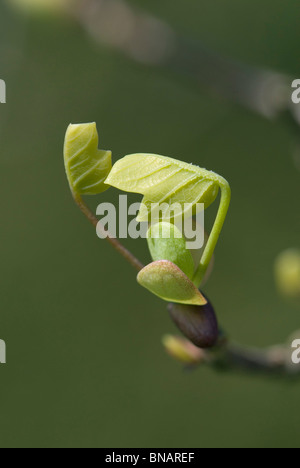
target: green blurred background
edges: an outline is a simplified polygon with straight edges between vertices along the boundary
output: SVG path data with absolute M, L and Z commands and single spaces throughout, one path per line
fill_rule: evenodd
M 299 309 L 287 305 L 276 291 L 273 276 L 273 260 L 284 248 L 300 245 L 299 178 L 292 156 L 293 136 L 288 127 L 267 120 L 222 99 L 178 76 L 138 64 L 118 52 L 94 43 L 87 33 L 70 20 L 58 18 L 48 19 L 21 15 L 0 2 L 0 78 L 5 79 L 8 87 L 7 104 L 0 106 L 1 240 L 0 258 L 1 282 L 0 338 L 6 340 L 8 364 L 0 367 L 0 447 L 158 447 L 299 447 L 299 383 L 246 375 L 218 374 L 206 368 L 187 373 L 163 352 L 161 335 L 175 330 L 168 317 L 165 305 L 136 284 L 134 271 L 107 245 L 99 240 L 72 202 L 64 172 L 62 153 L 64 134 L 68 123 L 96 121 L 100 135 L 100 147 L 112 149 L 115 160 L 128 153 L 149 152 L 164 154 L 214 170 L 230 180 L 233 192 L 231 210 L 217 251 L 216 268 L 205 290 L 215 305 L 220 320 L 234 341 L 257 346 L 268 346 L 285 340 L 299 325 Z M 175 30 L 221 52 L 250 64 L 273 68 L 300 79 L 298 44 L 300 40 L 298 3 L 291 0 L 263 0 L 167 1 L 137 0 L 128 3 L 137 5 L 167 21 Z M 147 263 L 149 256 L 144 241 L 127 241 L 127 245 Z M 116 201 L 118 193 L 112 190 L 90 201 L 92 208 L 103 200 Z

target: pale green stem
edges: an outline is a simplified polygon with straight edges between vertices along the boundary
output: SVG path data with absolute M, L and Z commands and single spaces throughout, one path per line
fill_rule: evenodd
M 227 181 L 220 177 L 219 183 L 221 191 L 221 197 L 219 209 L 216 218 L 215 222 L 213 227 L 208 241 L 201 259 L 200 264 L 194 277 L 193 281 L 196 286 L 199 287 L 204 277 L 210 263 L 216 246 L 225 221 L 228 211 L 231 199 L 231 190 L 229 185 Z

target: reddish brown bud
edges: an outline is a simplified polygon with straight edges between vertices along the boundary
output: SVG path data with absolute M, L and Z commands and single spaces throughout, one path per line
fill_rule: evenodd
M 168 308 L 171 318 L 183 334 L 195 345 L 200 348 L 209 348 L 214 346 L 218 340 L 219 332 L 217 319 L 213 307 L 209 301 L 205 306 L 198 306 L 175 304 L 169 304 Z

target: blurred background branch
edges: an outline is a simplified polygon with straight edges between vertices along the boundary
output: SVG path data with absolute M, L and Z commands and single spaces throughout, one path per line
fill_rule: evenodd
M 144 65 L 170 72 L 175 76 L 185 76 L 196 86 L 204 87 L 213 94 L 230 101 L 252 111 L 265 118 L 273 120 L 278 119 L 289 125 L 298 138 L 298 132 L 300 121 L 300 107 L 292 104 L 291 97 L 292 91 L 291 86 L 293 78 L 285 74 L 272 70 L 251 66 L 220 54 L 202 44 L 199 40 L 194 40 L 179 34 L 169 25 L 159 18 L 131 5 L 125 0 L 6 0 L 10 3 L 25 10 L 61 14 L 73 19 L 90 35 L 95 42 L 122 53 L 132 60 Z M 297 145 L 294 155 L 298 162 L 299 146 Z
M 204 86 L 212 92 L 257 113 L 265 118 L 274 119 L 283 118 L 293 125 L 300 125 L 300 114 L 299 107 L 291 104 L 291 88 L 292 78 L 276 71 L 252 67 L 225 57 L 204 46 L 198 41 L 180 36 L 166 23 L 151 15 L 133 8 L 124 0 L 84 0 L 72 5 L 70 12 L 95 41 L 99 43 L 120 51 L 130 58 L 138 62 L 149 66 L 162 68 L 190 78 L 196 84 Z

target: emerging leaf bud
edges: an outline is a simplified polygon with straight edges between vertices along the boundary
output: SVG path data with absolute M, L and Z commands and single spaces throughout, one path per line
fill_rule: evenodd
M 143 268 L 137 276 L 137 280 L 140 285 L 147 289 L 152 293 L 164 300 L 168 302 L 173 302 L 182 304 L 203 305 L 207 302 L 204 297 L 188 277 L 176 265 L 169 261 L 165 260 L 161 260 L 152 263 Z
M 280 292 L 285 296 L 290 299 L 300 299 L 300 250 L 294 249 L 290 249 L 281 253 L 278 257 L 275 264 L 275 276 L 277 285 Z
M 168 354 L 178 361 L 185 364 L 190 365 L 194 365 L 199 364 L 205 361 L 205 351 L 195 346 L 189 341 L 184 338 L 176 336 L 171 335 L 167 335 L 163 337 L 163 344 Z
M 194 262 L 191 252 L 186 248 L 186 241 L 183 235 L 175 225 L 167 222 L 162 222 L 152 225 L 147 233 L 148 245 L 153 261 L 167 260 L 178 266 L 190 279 L 193 279 L 195 269 Z

